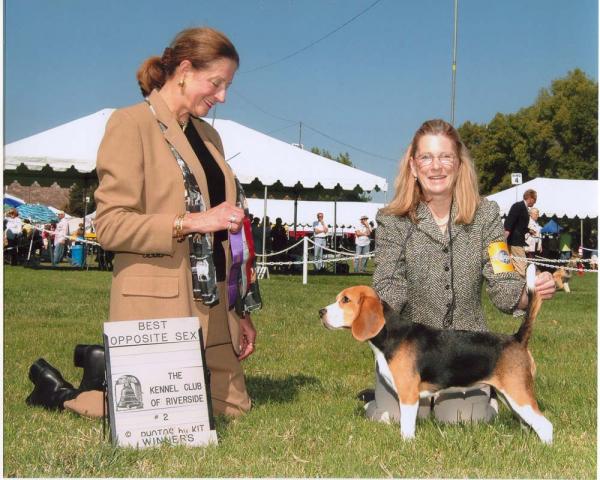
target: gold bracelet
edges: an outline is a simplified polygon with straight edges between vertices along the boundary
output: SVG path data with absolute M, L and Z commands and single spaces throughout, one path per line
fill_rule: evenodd
M 182 232 L 183 228 L 183 223 L 186 213 L 177 216 L 174 225 L 174 231 L 175 237 L 178 241 L 179 240 L 183 239 L 184 236 Z

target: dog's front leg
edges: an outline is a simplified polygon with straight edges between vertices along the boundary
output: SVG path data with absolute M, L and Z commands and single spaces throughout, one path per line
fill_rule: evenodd
M 419 403 L 418 395 L 415 404 L 405 403 L 401 398 L 400 403 L 400 426 L 402 438 L 406 440 L 413 440 L 415 436 L 416 422 Z
M 420 379 L 415 369 L 414 356 L 410 350 L 401 348 L 398 352 L 389 362 L 390 371 L 391 371 L 399 400 L 400 414 L 400 425 L 402 438 L 408 440 L 415 438 L 416 419 L 419 405 L 419 387 Z

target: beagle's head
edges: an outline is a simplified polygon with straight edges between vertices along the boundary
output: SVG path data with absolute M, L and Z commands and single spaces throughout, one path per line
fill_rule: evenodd
M 383 327 L 385 322 L 382 305 L 378 296 L 373 289 L 367 286 L 355 286 L 346 289 L 339 293 L 336 298 L 336 302 L 320 310 L 319 315 L 324 326 L 329 329 L 350 328 L 354 337 L 360 341 L 365 341 L 376 336 Z

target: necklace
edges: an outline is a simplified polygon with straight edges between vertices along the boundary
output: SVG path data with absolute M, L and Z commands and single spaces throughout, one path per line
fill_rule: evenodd
M 183 122 L 178 120 L 178 122 L 183 131 L 185 132 L 186 127 L 188 126 L 189 120 L 189 119 Z
M 435 222 L 439 227 L 443 226 L 447 224 L 449 219 L 449 214 L 447 214 L 447 215 L 441 218 L 439 218 L 434 215 L 433 216 Z

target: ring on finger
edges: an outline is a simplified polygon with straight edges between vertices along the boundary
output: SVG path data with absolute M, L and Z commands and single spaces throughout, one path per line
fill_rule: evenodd
M 229 219 L 231 223 L 235 223 L 237 221 L 237 217 L 235 215 L 231 215 L 230 219 Z

